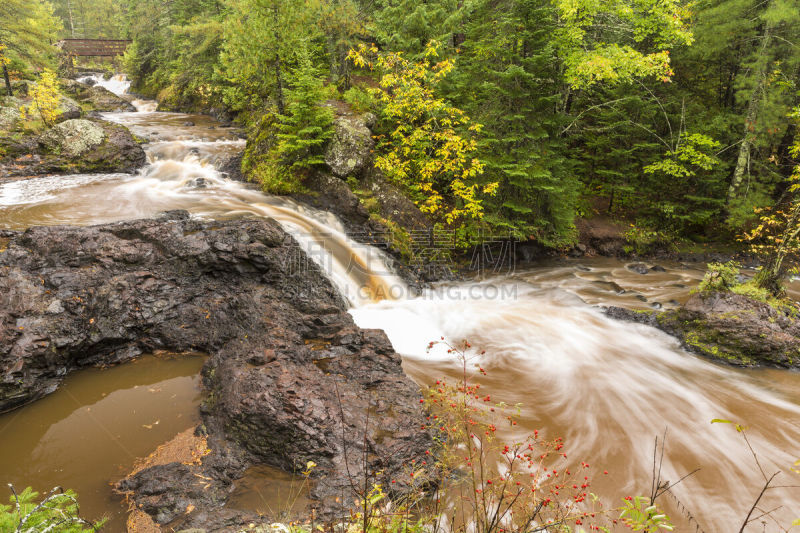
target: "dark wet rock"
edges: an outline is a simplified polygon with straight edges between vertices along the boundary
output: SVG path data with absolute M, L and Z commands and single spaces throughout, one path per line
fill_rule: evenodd
M 584 244 L 587 248 L 585 255 L 596 255 L 616 257 L 628 255 L 626 251 L 627 242 L 623 236 L 626 229 L 620 224 L 604 218 L 599 217 L 588 219 L 581 218 L 576 220 L 576 228 L 579 234 L 578 238 L 580 243 Z
M 229 179 L 242 182 L 247 181 L 242 173 L 241 166 L 243 156 L 242 152 L 231 156 L 224 156 L 220 158 L 215 166 L 222 173 Z
M 229 126 L 233 123 L 234 115 L 228 110 L 223 108 L 217 107 L 212 108 L 208 109 L 208 114 L 224 126 Z
M 399 225 L 404 228 L 414 231 L 428 230 L 432 227 L 432 223 L 407 196 L 401 189 L 387 180 L 380 170 L 371 165 L 365 170 L 359 185 L 378 202 L 378 215 Z
M 625 294 L 627 291 L 616 282 L 610 281 L 597 280 L 593 282 L 593 283 L 607 290 L 613 291 L 617 295 Z
M 551 256 L 552 251 L 541 244 L 541 243 L 534 241 L 515 242 L 514 251 L 515 261 L 524 263 L 525 262 L 532 262 L 542 258 Z
M 586 245 L 582 243 L 577 243 L 569 252 L 569 256 L 574 257 L 582 257 L 587 254 L 588 248 Z
M 185 121 L 181 124 L 183 124 L 183 126 L 195 126 L 195 123 L 192 121 Z
M 630 271 L 643 275 L 649 273 L 650 271 L 646 264 L 642 263 L 635 263 L 626 265 L 626 268 Z
M 176 529 L 198 527 L 218 532 L 241 524 L 251 516 L 222 507 L 236 480 L 249 466 L 267 464 L 293 472 L 304 469 L 308 460 L 317 463 L 311 497 L 317 502 L 318 516 L 330 517 L 338 511 L 334 500 L 350 490 L 350 475 L 360 477 L 365 454 L 369 471 L 384 473 L 373 481 L 401 492 L 403 483 L 393 484 L 410 460 L 421 458 L 432 443 L 429 435 L 417 429 L 424 420 L 418 388 L 403 374 L 400 359 L 382 331 L 359 329 L 346 311 L 342 298 L 314 263 L 306 260 L 299 246 L 274 221 L 244 219 L 210 222 L 191 219 L 186 212 L 172 212 L 159 218 L 91 227 L 36 227 L 21 233 L 11 232 L 0 256 L 0 405 L 0 410 L 12 409 L 54 391 L 71 371 L 87 366 L 115 364 L 155 350 L 199 351 L 211 354 L 202 373 L 207 395 L 201 415 L 211 453 L 199 464 L 173 463 L 146 468 L 122 481 L 117 487 L 161 524 L 177 520 Z
M 187 187 L 192 188 L 199 189 L 203 189 L 208 187 L 208 180 L 203 177 L 199 177 L 191 180 L 187 183 Z
M 350 233 L 364 231 L 369 223 L 369 213 L 346 182 L 328 173 L 322 172 L 316 172 L 304 181 L 304 185 L 310 193 L 296 194 L 292 198 L 318 209 L 325 210 L 338 216 Z
M 130 102 L 105 88 L 100 86 L 87 87 L 86 89 L 75 93 L 75 98 L 79 101 L 88 103 L 94 110 L 102 112 L 133 112 L 137 110 Z
M 650 271 L 655 272 L 666 272 L 666 269 L 663 267 L 659 265 L 655 265 L 651 267 L 650 266 Z
M 766 303 L 758 301 L 730 292 L 696 292 L 681 308 L 659 312 L 643 312 L 613 307 L 607 309 L 606 314 L 613 318 L 654 326 L 678 338 L 688 350 L 712 359 L 740 366 L 773 366 L 787 368 L 800 368 L 800 321 L 797 317 L 798 310 L 794 308 L 777 309 Z
M 145 164 L 147 156 L 126 127 L 102 120 L 72 119 L 60 123 L 38 136 L 31 134 L 15 138 L 0 136 L 0 181 L 4 178 L 15 178 L 49 174 L 64 174 L 106 172 L 133 172 Z

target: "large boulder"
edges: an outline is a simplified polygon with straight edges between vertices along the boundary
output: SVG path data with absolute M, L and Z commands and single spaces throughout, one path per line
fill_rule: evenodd
M 800 368 L 800 321 L 797 308 L 787 307 L 781 308 L 731 292 L 696 292 L 681 308 L 660 312 L 646 312 L 610 307 L 606 312 L 610 317 L 651 325 L 677 337 L 687 349 L 705 357 L 738 366 L 771 366 L 787 368 Z
M 100 86 L 86 87 L 88 88 L 75 95 L 79 101 L 87 102 L 95 111 L 104 112 L 135 112 L 136 108 L 128 101 L 105 88 Z
M 60 123 L 38 136 L 30 134 L 17 138 L 9 136 L 0 136 L 0 179 L 11 179 L 48 174 L 64 174 L 110 172 L 133 172 L 146 163 L 146 154 L 125 126 L 100 120 L 73 119 Z
M 102 144 L 106 137 L 104 129 L 96 123 L 89 120 L 73 119 L 59 123 L 42 134 L 39 139 L 41 144 L 49 151 L 70 157 L 77 157 Z
M 342 178 L 359 173 L 371 160 L 371 156 L 374 145 L 371 132 L 363 116 L 351 115 L 344 115 L 336 118 L 334 124 L 334 134 L 328 145 L 325 155 L 325 162 L 335 176 Z
M 0 130 L 5 131 L 12 131 L 17 127 L 21 120 L 21 114 L 17 108 L 13 107 L 0 107 Z
M 65 78 L 60 78 L 59 83 L 60 91 L 73 98 L 76 98 L 87 91 L 92 84 L 77 81 L 73 79 Z
M 336 499 L 350 490 L 352 481 L 370 475 L 388 491 L 403 492 L 409 462 L 422 459 L 432 444 L 431 436 L 418 428 L 426 422 L 417 386 L 402 373 L 401 361 L 382 331 L 359 329 L 345 309 L 344 301 L 313 261 L 309 261 L 297 243 L 273 221 L 246 219 L 206 222 L 190 218 L 187 212 L 173 212 L 161 218 L 88 227 L 35 227 L 23 233 L 7 233 L 0 254 L 0 376 L 0 411 L 16 407 L 54 391 L 69 373 L 85 366 L 114 364 L 154 350 L 199 351 L 211 354 L 203 371 L 207 397 L 203 405 L 201 431 L 211 452 L 199 461 L 161 463 L 136 471 L 116 487 L 161 525 L 177 520 L 176 529 L 199 527 L 213 531 L 235 530 L 247 516 L 224 509 L 225 498 L 247 467 L 266 464 L 294 473 L 306 468 L 307 460 L 316 462 L 310 494 L 321 518 L 340 510 Z
M 79 104 L 67 96 L 61 95 L 59 102 L 59 114 L 56 121 L 61 122 L 67 120 L 80 118 L 82 114 L 82 110 Z

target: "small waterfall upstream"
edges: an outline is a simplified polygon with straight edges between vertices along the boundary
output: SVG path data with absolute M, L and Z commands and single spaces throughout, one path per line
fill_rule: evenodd
M 499 401 L 521 405 L 522 422 L 517 430 L 503 434 L 507 440 L 536 428 L 550 437 L 564 436 L 571 457 L 610 470 L 592 489 L 607 498 L 606 505 L 616 506 L 625 495 L 649 493 L 654 437 L 667 431 L 663 476 L 673 482 L 696 468 L 702 469 L 674 489 L 674 497 L 689 509 L 696 522 L 681 522 L 687 514 L 667 496 L 663 502 L 683 531 L 727 532 L 736 530 L 760 489 L 760 474 L 743 440 L 729 425 L 710 425 L 711 418 L 732 419 L 749 427 L 748 436 L 766 470 L 783 470 L 779 486 L 796 485 L 800 477 L 789 470 L 800 455 L 800 374 L 776 370 L 740 370 L 715 364 L 684 352 L 675 340 L 652 328 L 613 321 L 589 304 L 632 306 L 642 302 L 620 294 L 612 285 L 631 287 L 645 299 L 684 299 L 702 272 L 679 264 L 669 265 L 664 274 L 632 275 L 618 261 L 602 260 L 535 268 L 483 281 L 439 286 L 417 297 L 386 301 L 381 295 L 407 293 L 401 280 L 391 273 L 381 253 L 350 240 L 335 216 L 260 192 L 251 185 L 228 180 L 214 165 L 223 158 L 242 150 L 245 141 L 205 116 L 156 112 L 154 103 L 138 99 L 136 113 L 108 113 L 106 118 L 126 125 L 147 140 L 148 165 L 138 173 L 44 177 L 0 185 L 0 227 L 13 228 L 55 224 L 92 224 L 151 216 L 169 209 L 187 209 L 193 216 L 216 219 L 243 216 L 272 217 L 294 236 L 329 276 L 352 306 L 351 313 L 361 327 L 383 329 L 404 359 L 405 369 L 421 386 L 441 377 L 458 378 L 458 364 L 443 350 L 425 351 L 430 341 L 444 337 L 455 342 L 467 339 L 486 355 L 471 354 L 489 373 L 481 382 Z M 761 505 L 766 510 L 782 506 L 774 515 L 784 524 L 800 516 L 798 488 L 771 490 Z M 105 80 L 95 77 L 97 83 L 121 95 L 129 88 L 122 76 Z M 759 520 L 746 531 L 763 531 Z M 777 530 L 768 517 L 766 531 Z

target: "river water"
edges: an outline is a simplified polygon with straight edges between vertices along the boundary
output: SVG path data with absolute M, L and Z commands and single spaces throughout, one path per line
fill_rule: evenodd
M 136 100 L 137 113 L 106 113 L 106 118 L 126 125 L 136 134 L 147 139 L 148 165 L 137 174 L 81 175 L 37 178 L 0 185 L 0 227 L 17 228 L 48 224 L 91 224 L 151 216 L 168 209 L 188 209 L 194 216 L 215 219 L 243 216 L 272 217 L 282 224 L 323 268 L 351 304 L 351 313 L 359 326 L 384 329 L 403 359 L 406 372 L 422 386 L 442 377 L 458 379 L 460 366 L 441 346 L 427 353 L 427 343 L 443 336 L 455 343 L 467 339 L 486 355 L 469 355 L 488 372 L 481 384 L 499 401 L 521 405 L 521 423 L 505 439 L 536 429 L 550 437 L 564 437 L 570 457 L 610 471 L 592 486 L 614 506 L 623 496 L 649 493 L 654 437 L 667 431 L 663 478 L 673 481 L 699 467 L 700 471 L 679 485 L 663 503 L 683 531 L 736 532 L 764 482 L 741 436 L 729 425 L 709 423 L 714 418 L 732 419 L 747 426 L 749 439 L 767 473 L 782 470 L 778 485 L 795 485 L 800 478 L 789 469 L 800 456 L 800 373 L 776 370 L 741 370 L 715 364 L 683 351 L 675 340 L 652 328 L 610 320 L 596 307 L 603 304 L 648 309 L 679 305 L 702 276 L 702 264 L 660 263 L 664 270 L 638 275 L 613 259 L 570 260 L 517 267 L 513 273 L 464 283 L 441 285 L 419 296 L 380 300 L 379 294 L 409 295 L 401 281 L 390 273 L 380 252 L 350 241 L 334 216 L 264 194 L 249 185 L 228 180 L 213 165 L 244 147 L 234 131 L 205 116 L 156 112 L 154 102 Z M 58 483 L 78 489 L 86 515 L 111 514 L 110 531 L 122 531 L 124 509 L 111 498 L 107 482 L 131 466 L 131 455 L 143 455 L 196 420 L 197 357 L 184 366 L 147 359 L 110 370 L 79 372 L 56 394 L 0 418 L 0 480 L 44 490 Z M 111 438 L 98 454 L 86 449 L 65 428 L 75 428 L 74 416 L 99 429 L 111 422 L 90 418 L 88 412 L 109 411 L 116 394 L 136 394 L 125 399 L 140 415 L 119 411 L 111 435 L 130 444 L 124 452 Z M 798 488 L 777 488 L 768 492 L 760 507 L 765 510 L 781 506 L 773 515 L 754 522 L 746 531 L 779 531 L 772 517 L 784 524 L 800 516 Z M 146 400 L 160 393 L 175 395 L 176 401 L 161 411 Z M 122 77 L 98 82 L 120 94 L 128 88 Z M 151 368 L 157 377 L 137 380 L 135 368 Z

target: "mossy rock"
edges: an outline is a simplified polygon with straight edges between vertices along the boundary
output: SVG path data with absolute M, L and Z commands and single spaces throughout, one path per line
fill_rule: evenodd
M 697 292 L 681 308 L 656 314 L 642 315 L 621 308 L 609 308 L 605 313 L 614 318 L 651 325 L 677 337 L 691 351 L 718 361 L 743 367 L 768 366 L 787 368 L 800 368 L 800 323 L 790 310 L 782 310 L 763 302 L 730 292 Z
M 72 157 L 77 157 L 100 145 L 107 138 L 103 128 L 89 120 L 77 119 L 72 119 L 60 123 L 48 130 L 39 137 L 39 141 L 48 151 Z
M 21 121 L 21 114 L 17 108 L 13 107 L 0 107 L 0 130 L 5 131 L 12 131 L 17 128 Z
M 50 174 L 65 174 L 107 172 L 133 172 L 146 163 L 146 155 L 127 128 L 121 125 L 99 120 L 72 119 L 60 123 L 38 136 L 21 131 L 9 136 L 0 136 L 0 178 L 11 178 Z

